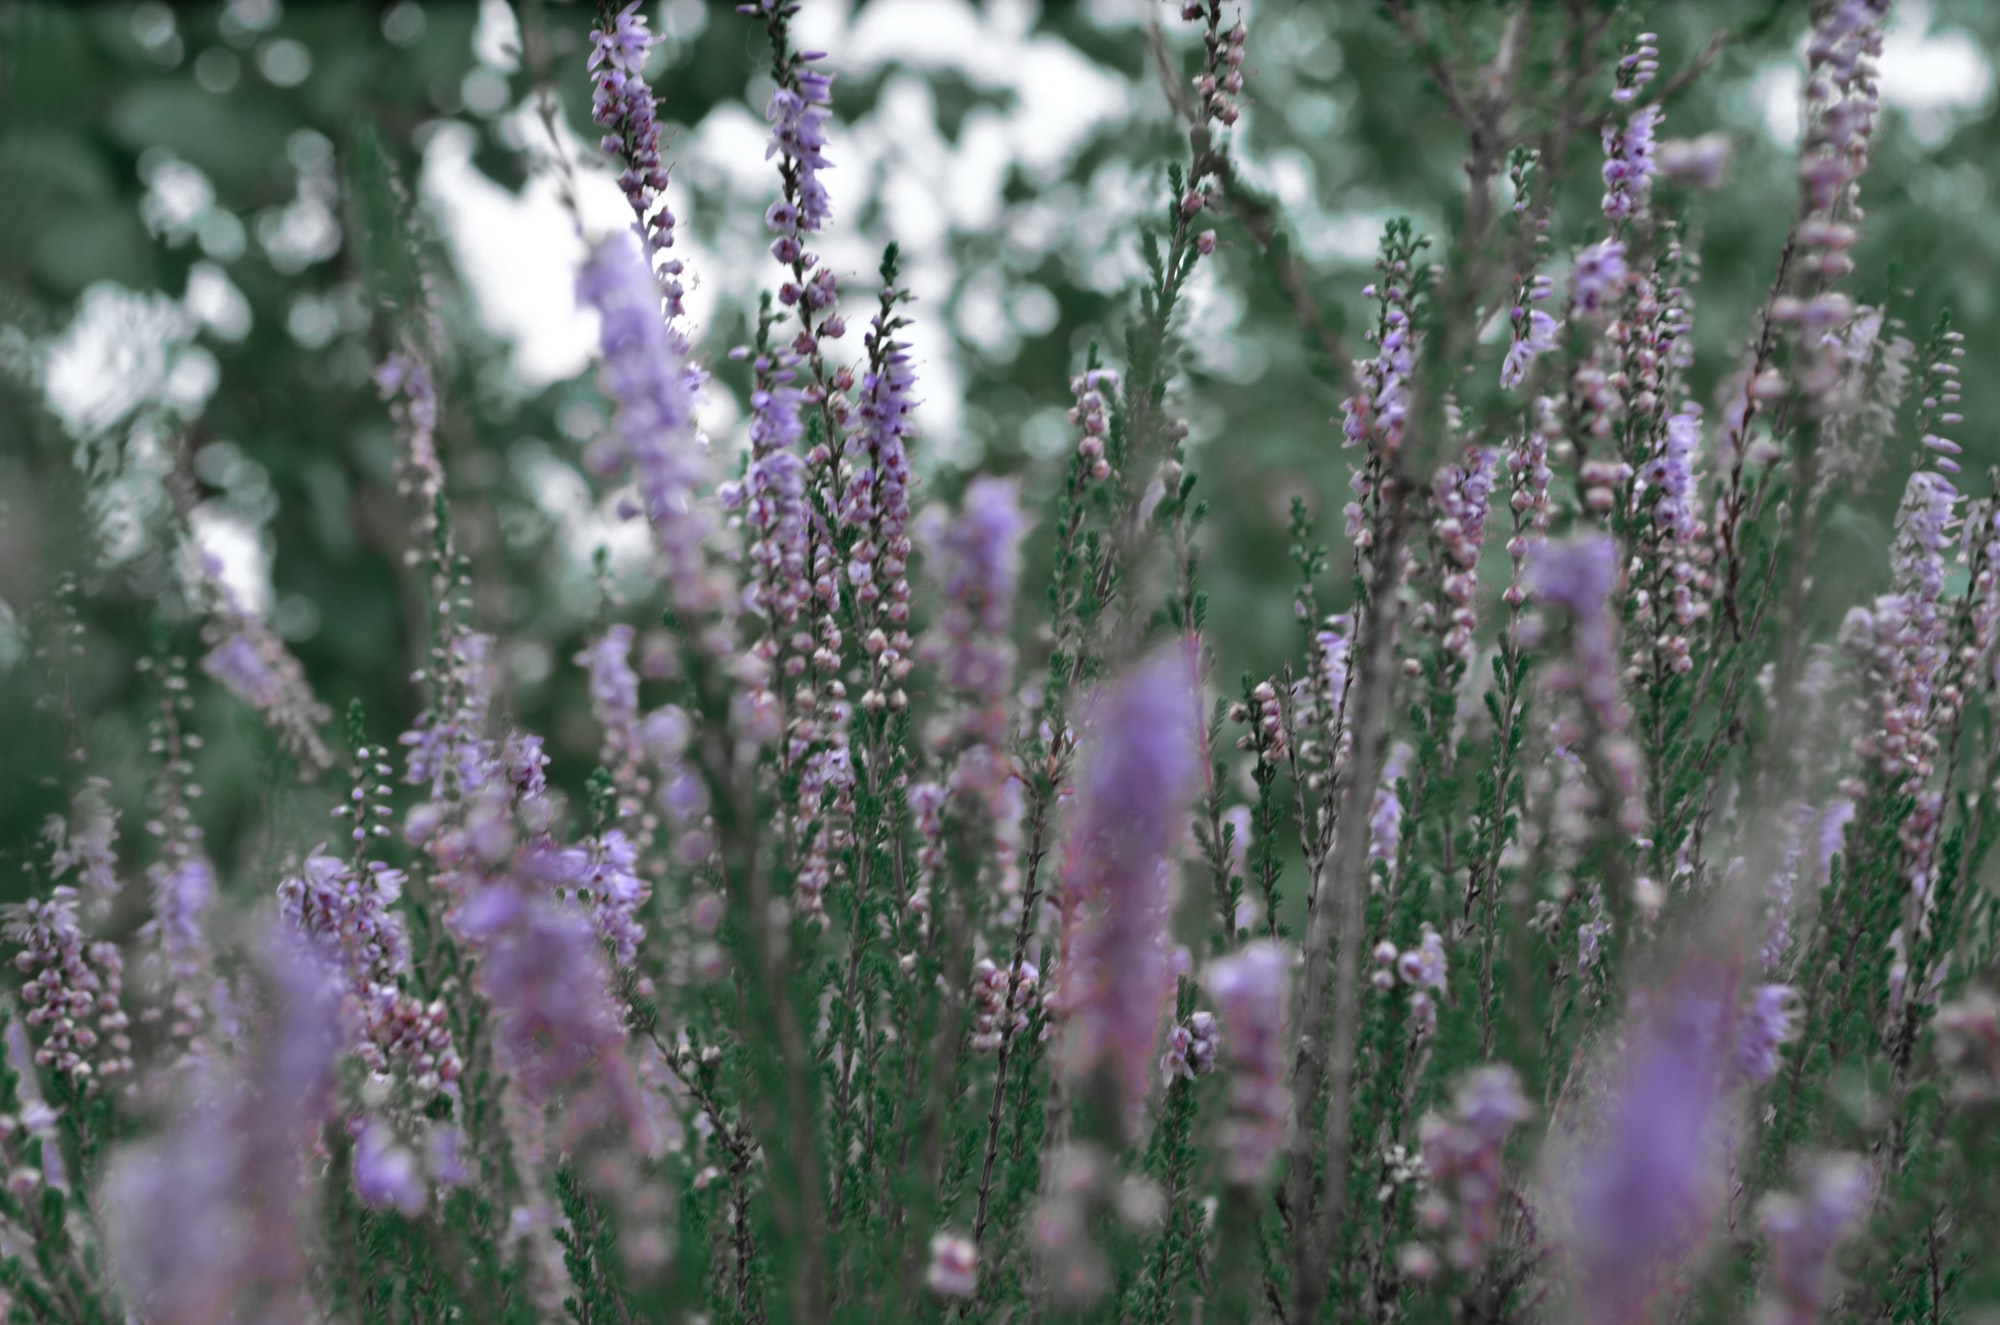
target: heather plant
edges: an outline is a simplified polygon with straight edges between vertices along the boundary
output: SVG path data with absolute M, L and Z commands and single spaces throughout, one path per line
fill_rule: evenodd
M 1798 12 L 1803 101 L 1784 232 L 1748 320 L 1704 334 L 1703 211 L 1728 166 L 1725 135 L 1665 136 L 1722 45 L 1681 50 L 1621 9 L 1384 6 L 1459 133 L 1463 177 L 1448 225 L 1389 219 L 1367 283 L 1328 294 L 1244 160 L 1238 124 L 1259 93 L 1248 40 L 1265 6 L 1175 0 L 1144 30 L 1178 148 L 1129 238 L 1144 273 L 1116 313 L 1123 337 L 1078 347 L 1052 472 L 974 473 L 925 457 L 917 301 L 893 244 L 869 278 L 825 256 L 850 204 L 832 140 L 841 54 L 802 49 L 794 0 L 760 0 L 723 19 L 765 62 L 761 298 L 731 345 L 697 322 L 649 53 L 657 39 L 638 3 L 598 11 L 585 54 L 547 72 L 544 123 L 583 250 L 573 297 L 597 325 L 596 414 L 572 464 L 634 535 L 641 575 L 599 559 L 565 713 L 596 756 L 568 769 L 510 695 L 511 660 L 546 638 L 504 610 L 455 424 L 447 298 L 406 180 L 374 130 L 356 133 L 343 181 L 380 343 L 371 381 L 392 450 L 412 711 L 334 704 L 206 542 L 186 421 L 148 420 L 160 499 L 142 507 L 158 563 L 95 562 L 21 602 L 6 672 L 60 737 L 59 812 L 9 850 L 32 887 L 6 912 L 0 1282 L 10 1320 L 82 1322 L 1447 1321 L 1973 1320 L 2000 1309 L 2000 964 L 1989 862 L 2000 773 L 2000 489 L 1960 470 L 1967 338 L 1854 261 L 1882 118 L 1885 0 L 1824 0 Z M 1238 647 L 1210 624 L 1208 492 L 1238 482 L 1227 445 L 1200 445 L 1193 347 L 1225 247 L 1252 254 L 1341 405 L 1308 426 L 1352 478 L 1340 519 L 1291 503 L 1285 651 L 1273 667 L 1229 676 Z M 96 749 L 77 692 L 93 595 L 144 604 L 143 752 Z M 248 827 L 204 813 L 201 752 L 222 740 L 264 749 L 271 780 Z M 556 100 L 585 104 L 631 216 L 606 229 L 579 204 Z M 1901 495 L 1868 577 L 1820 573 L 1870 486 Z M 126 477 L 87 468 L 80 503 Z M 268 845 L 217 854 L 210 830 Z

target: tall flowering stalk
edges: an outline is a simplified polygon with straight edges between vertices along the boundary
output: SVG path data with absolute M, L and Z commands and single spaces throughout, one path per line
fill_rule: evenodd
M 607 131 L 599 146 L 623 164 L 618 182 L 634 214 L 634 230 L 640 240 L 648 268 L 660 273 L 669 318 L 684 316 L 681 260 L 659 262 L 659 253 L 674 246 L 676 219 L 663 198 L 669 179 L 661 154 L 655 99 L 642 74 L 649 51 L 660 40 L 649 32 L 646 18 L 638 13 L 641 0 L 632 0 L 609 21 L 591 30 L 592 50 L 587 66 L 595 74 L 592 104 L 593 120 Z

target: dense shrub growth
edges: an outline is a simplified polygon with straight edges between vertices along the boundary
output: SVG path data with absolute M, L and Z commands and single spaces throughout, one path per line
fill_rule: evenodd
M 508 587 L 468 551 L 441 280 L 394 151 L 357 129 L 336 172 L 378 343 L 379 410 L 393 431 L 403 585 L 419 714 L 335 704 L 205 541 L 190 427 L 155 419 L 158 500 L 138 505 L 155 561 L 84 556 L 16 602 L 6 683 L 31 693 L 66 757 L 43 770 L 62 811 L 6 847 L 33 895 L 9 910 L 0 1281 L 14 1320 L 82 1322 L 1187 1321 L 1967 1321 L 2000 1307 L 1994 896 L 1982 882 L 2000 770 L 2000 496 L 1959 472 L 1964 343 L 1943 312 L 1875 298 L 1856 266 L 1887 0 L 1812 5 L 1795 171 L 1768 192 L 1792 217 L 1749 321 L 1701 338 L 1703 201 L 1728 166 L 1727 136 L 1672 137 L 1673 102 L 1710 61 L 1597 6 L 1385 7 L 1457 129 L 1463 188 L 1441 234 L 1390 221 L 1369 283 L 1329 301 L 1236 153 L 1256 13 L 1214 0 L 1168 5 L 1150 35 L 1181 145 L 1131 239 L 1146 271 L 1110 338 L 1077 357 L 1055 472 L 967 474 L 923 460 L 912 302 L 894 245 L 872 279 L 821 257 L 844 203 L 827 136 L 841 54 L 800 50 L 788 0 L 714 17 L 769 53 L 765 298 L 734 347 L 694 325 L 643 14 L 610 9 L 552 85 L 589 103 L 631 211 L 629 228 L 591 228 L 574 295 L 599 326 L 601 424 L 571 458 L 648 544 L 636 581 L 601 560 L 566 725 L 588 720 L 597 758 L 566 769 L 510 702 L 511 658 L 540 627 L 492 604 Z M 1293 503 L 1285 584 L 1295 625 L 1282 663 L 1229 676 L 1205 591 L 1206 493 L 1242 480 L 1227 438 L 1195 439 L 1190 301 L 1227 249 L 1249 257 L 1344 403 L 1306 425 L 1352 461 L 1344 512 Z M 87 615 L 109 597 L 149 617 L 136 683 L 149 740 L 132 759 L 92 748 Z M 1873 485 L 1903 494 L 1873 579 L 1819 573 L 1852 500 Z M 263 751 L 260 819 L 217 823 L 201 800 L 205 740 Z M 741 428 L 703 433 L 730 382 L 742 387 Z M 77 509 L 119 501 L 93 467 Z

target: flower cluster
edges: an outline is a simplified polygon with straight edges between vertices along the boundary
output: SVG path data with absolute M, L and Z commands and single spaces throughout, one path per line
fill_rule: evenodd
M 80 1084 L 129 1072 L 132 1066 L 129 1020 L 121 1005 L 123 961 L 119 948 L 108 942 L 90 940 L 83 932 L 77 915 L 78 895 L 74 888 L 60 884 L 44 899 L 32 898 L 7 910 L 5 937 L 19 948 L 13 965 L 26 977 L 19 996 L 26 1010 L 24 1020 L 35 1038 L 34 1063 Z

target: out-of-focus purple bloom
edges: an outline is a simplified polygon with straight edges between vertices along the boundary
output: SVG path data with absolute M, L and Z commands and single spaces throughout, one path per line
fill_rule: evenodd
M 412 1219 L 421 1213 L 427 1201 L 428 1192 L 416 1157 L 398 1141 L 392 1128 L 378 1119 L 369 1119 L 362 1123 L 354 1142 L 352 1161 L 355 1192 L 363 1205 L 377 1209 L 393 1208 Z
M 549 1103 L 556 1088 L 589 1073 L 604 1088 L 643 1149 L 650 1149 L 649 1126 L 632 1069 L 623 1052 L 624 1027 L 594 926 L 585 914 L 546 892 L 536 893 L 509 879 L 488 885 L 454 910 L 449 919 L 455 932 L 479 954 L 475 984 L 495 1012 L 495 1057 L 534 1116 Z
M 203 659 L 204 670 L 252 707 L 261 711 L 276 706 L 282 699 L 281 684 L 252 641 L 242 635 L 232 635 L 213 648 Z
M 1585 248 L 1579 255 L 1572 270 L 1572 306 L 1580 312 L 1596 312 L 1621 295 L 1628 278 L 1624 246 L 1620 241 L 1608 239 Z
M 926 1285 L 934 1292 L 946 1297 L 971 1298 L 977 1290 L 977 1248 L 970 1240 L 958 1235 L 939 1233 L 932 1240 L 930 1248 L 930 1263 L 926 1273 Z
M 634 750 L 638 746 L 639 681 L 629 659 L 635 633 L 629 624 L 616 623 L 606 628 L 597 641 L 576 655 L 574 661 L 587 670 L 592 708 L 614 748 L 622 752 Z
M 149 870 L 152 917 L 141 930 L 141 939 L 147 944 L 171 1014 L 169 1033 L 184 1045 L 199 1034 L 209 1015 L 207 997 L 212 977 L 212 960 L 205 920 L 216 894 L 215 870 L 206 856 L 196 851 L 159 863 Z
M 1728 135 L 1717 132 L 1690 139 L 1670 139 L 1659 143 L 1656 158 L 1659 175 L 1671 181 L 1709 190 L 1720 186 L 1732 150 Z
M 101 777 L 86 778 L 72 799 L 70 819 L 51 815 L 42 829 L 51 849 L 49 864 L 51 877 L 59 880 L 75 869 L 81 896 L 101 907 L 121 891 L 115 849 L 118 816 L 105 794 L 110 784 Z
M 1476 1068 L 1459 1081 L 1451 1115 L 1427 1114 L 1418 1125 L 1424 1167 L 1440 1197 L 1449 1199 L 1441 1208 L 1420 1212 L 1452 1231 L 1446 1251 L 1453 1265 L 1464 1272 L 1474 1268 L 1499 1232 L 1499 1210 L 1504 1191 L 1503 1148 L 1510 1131 L 1533 1114 L 1514 1069 L 1503 1064 Z
M 306 779 L 332 764 L 332 757 L 319 732 L 332 714 L 314 693 L 299 662 L 266 622 L 254 614 L 222 578 L 221 562 L 210 553 L 196 556 L 194 573 L 210 614 L 202 635 L 210 650 L 201 663 L 206 672 L 256 711 L 285 748 L 305 765 Z
M 1008 1037 L 1027 1030 L 1030 1023 L 1029 1010 L 1034 1004 L 1039 972 L 1034 963 L 1023 961 L 1011 977 L 991 960 L 983 958 L 974 967 L 972 985 L 973 1024 L 970 1042 L 975 1052 L 988 1053 L 997 1051 Z
M 1872 1199 L 1874 1181 L 1868 1165 L 1860 1156 L 1842 1153 L 1822 1157 L 1812 1166 L 1803 1190 L 1796 1194 L 1772 1194 L 1759 1204 L 1758 1224 L 1770 1243 L 1772 1274 L 1777 1292 L 1771 1319 L 1778 1325 L 1812 1325 L 1830 1296 L 1833 1253 L 1854 1229 Z
M 1158 652 L 1112 684 L 1091 706 L 1062 872 L 1064 943 L 1059 1004 L 1067 1023 L 1067 1069 L 1079 1076 L 1105 1063 L 1127 1109 L 1137 1109 L 1147 1092 L 1163 1008 L 1173 983 L 1166 933 L 1170 858 L 1183 830 L 1184 812 L 1199 786 L 1202 770 L 1192 658 L 1180 647 Z
M 1879 80 L 1864 72 L 1863 60 L 1880 56 L 1889 0 L 1841 0 L 1825 7 L 1808 43 L 1807 134 L 1800 151 L 1800 177 L 1808 203 L 1814 212 L 1831 213 L 1847 185 L 1865 171 L 1874 121 L 1880 105 Z
M 1227 1175 L 1232 1183 L 1256 1183 L 1284 1138 L 1288 1103 L 1283 1060 L 1286 1048 L 1282 1030 L 1289 958 L 1283 946 L 1261 939 L 1211 964 L 1203 977 L 1223 1027 L 1222 1045 L 1230 1080 L 1230 1112 L 1224 1136 Z
M 1937 1059 L 1950 1081 L 1952 1100 L 1964 1106 L 1984 1106 L 2000 1098 L 2000 1003 L 1988 989 L 1973 988 L 1960 999 L 1939 1007 L 1934 1020 Z
M 1782 963 L 1790 942 L 1790 924 L 1795 902 L 1795 894 L 1805 856 L 1805 834 L 1815 821 L 1815 813 L 1810 805 L 1798 804 L 1785 818 L 1783 844 L 1778 864 L 1773 870 L 1767 889 L 1770 920 L 1765 940 L 1760 949 L 1759 960 L 1766 971 L 1773 971 Z
M 1531 548 L 1523 574 L 1527 590 L 1537 604 L 1560 609 L 1570 620 L 1574 662 L 1551 673 L 1550 687 L 1580 692 L 1607 731 L 1621 731 L 1627 720 L 1618 690 L 1618 667 L 1610 602 L 1619 574 L 1617 542 L 1608 534 L 1584 533 L 1562 542 L 1544 541 Z
M 318 953 L 280 930 L 268 936 L 261 966 L 272 995 L 273 1018 L 261 1029 L 237 1079 L 212 1066 L 172 1133 L 114 1156 L 102 1189 L 107 1248 L 128 1302 L 140 1317 L 157 1325 L 221 1325 L 225 1322 L 310 1319 L 312 1312 L 302 1296 L 307 1264 L 305 1226 L 310 1210 L 308 1153 L 333 1112 L 336 1058 L 341 1040 L 337 977 L 323 966 Z
M 977 798 L 997 825 L 1012 816 L 1008 788 L 1013 773 L 1006 758 L 1014 653 L 1011 637 L 1020 560 L 1020 542 L 1026 523 L 1020 509 L 1018 485 L 1009 480 L 981 477 L 967 488 L 961 513 L 948 519 L 937 507 L 926 512 L 919 531 L 946 595 L 925 651 L 939 662 L 943 678 L 959 695 L 944 742 L 953 757 L 950 785 L 954 794 Z
M 1778 1049 L 1795 1036 L 1796 993 L 1789 985 L 1765 984 L 1753 990 L 1738 1027 L 1735 1057 L 1737 1068 L 1748 1079 L 1758 1082 L 1769 1081 L 1776 1073 L 1780 1062 Z
M 1369 826 L 1370 835 L 1369 860 L 1394 863 L 1400 841 L 1402 807 L 1396 788 L 1413 753 L 1408 743 L 1397 742 L 1385 760 L 1380 784 L 1375 791 Z
M 631 467 L 644 513 L 652 529 L 674 605 L 690 622 L 697 621 L 717 604 L 704 567 L 704 547 L 711 525 L 695 494 L 708 475 L 705 454 L 695 432 L 694 413 L 701 374 L 689 364 L 686 342 L 661 319 L 657 287 L 627 235 L 606 236 L 594 249 L 578 275 L 578 301 L 599 314 L 604 388 L 617 404 L 616 446 L 606 459 Z
M 459 1127 L 448 1124 L 439 1124 L 431 1128 L 428 1135 L 427 1162 L 431 1177 L 439 1186 L 448 1188 L 466 1185 L 470 1179 L 470 1172 L 463 1158 L 464 1135 Z
M 246 618 L 235 623 L 235 629 L 215 644 L 202 660 L 203 670 L 256 711 L 289 750 L 315 768 L 324 768 L 332 761 L 318 733 L 330 714 L 306 685 L 302 669 L 267 627 Z
M 1722 1190 L 1728 1096 L 1736 1044 L 1738 974 L 1731 965 L 1697 958 L 1667 987 L 1637 1010 L 1605 1107 L 1600 1135 L 1578 1162 L 1570 1186 L 1573 1235 L 1582 1275 L 1584 1318 L 1591 1322 L 1631 1321 L 1701 1241 Z
M 940 627 L 947 643 L 946 674 L 953 687 L 985 697 L 1004 694 L 1012 653 L 1005 640 L 1012 623 L 1014 597 L 1020 570 L 1020 541 L 1027 525 L 1019 504 L 1019 484 L 1011 480 L 982 476 L 967 487 L 961 513 L 954 519 L 938 518 L 925 522 L 926 546 L 948 601 Z
M 1404 951 L 1399 955 L 1396 964 L 1397 973 L 1406 984 L 1439 992 L 1446 988 L 1447 972 L 1447 958 L 1442 937 L 1428 921 L 1421 925 L 1419 946 Z
M 33 898 L 4 909 L 6 939 L 19 947 L 13 964 L 26 978 L 20 992 L 27 1027 L 35 1040 L 35 1064 L 71 1079 L 77 1085 L 127 1072 L 131 1069 L 129 1022 L 121 1004 L 123 958 L 114 944 L 88 941 L 78 920 L 76 889 L 60 884 L 45 899 Z

